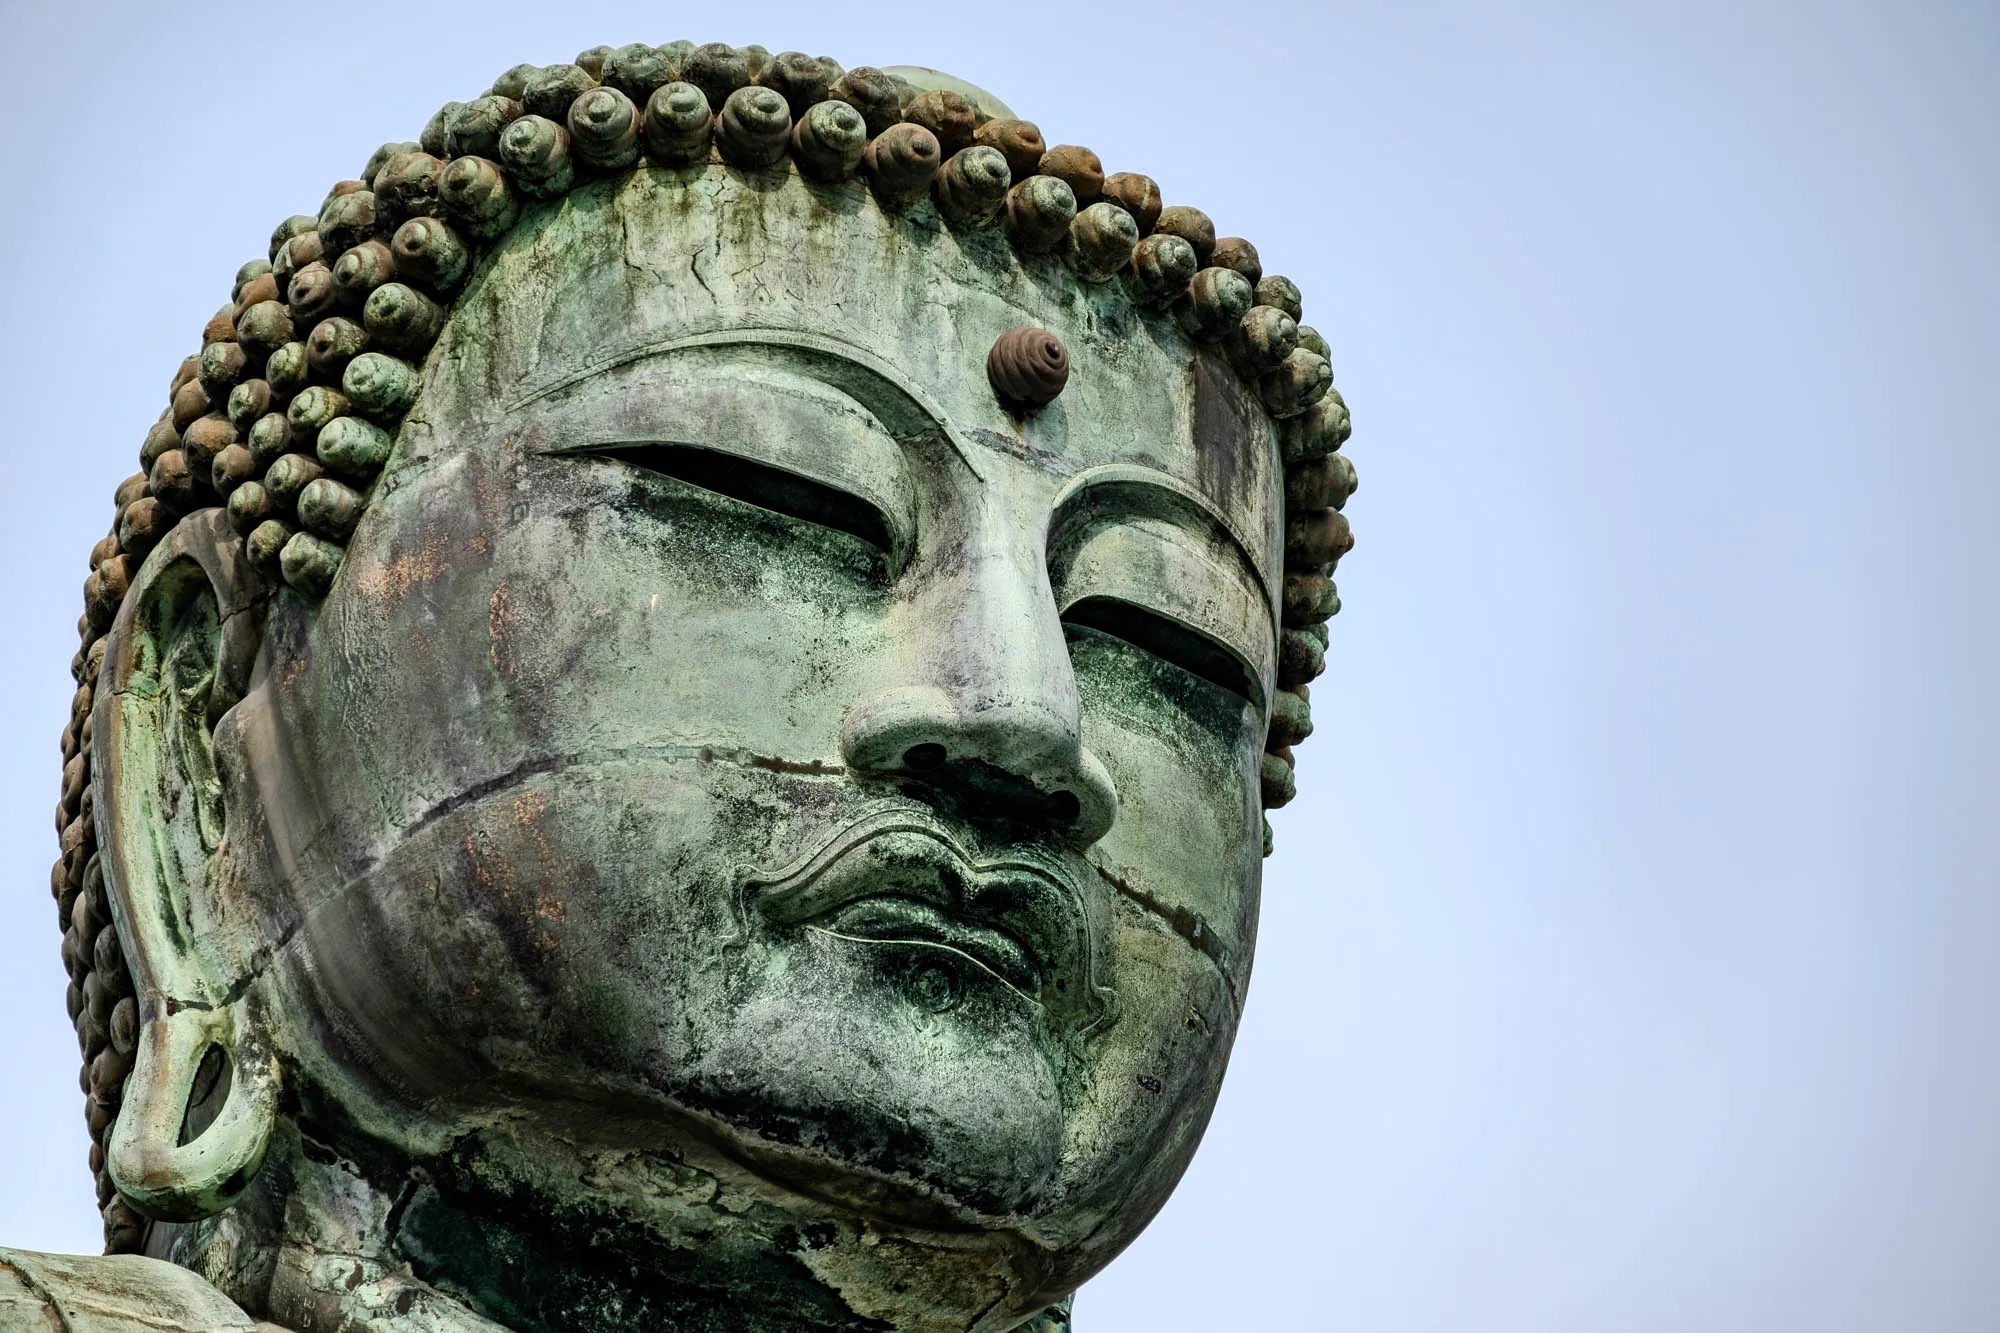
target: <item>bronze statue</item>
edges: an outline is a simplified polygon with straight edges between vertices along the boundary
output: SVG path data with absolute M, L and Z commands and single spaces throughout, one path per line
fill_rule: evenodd
M 586 51 L 572 64 L 517 68 L 279 228 L 180 370 L 89 566 L 53 872 L 109 1259 L 0 1252 L 0 1325 L 91 1309 L 97 1328 L 356 1330 L 989 1330 L 1067 1327 L 1066 1296 L 1136 1236 L 1179 1179 L 1212 1108 L 1249 976 L 1268 808 L 1287 801 L 1347 535 L 1347 416 L 1295 286 L 1150 181 L 1043 137 L 985 92 L 929 70 L 852 68 L 798 54 L 678 43 Z

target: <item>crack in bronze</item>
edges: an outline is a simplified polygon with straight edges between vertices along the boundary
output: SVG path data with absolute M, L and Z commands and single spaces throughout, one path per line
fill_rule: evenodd
M 1190 909 L 1168 905 L 1093 859 L 1092 865 L 1102 879 L 1121 896 L 1160 920 L 1180 939 L 1206 958 L 1215 966 L 1229 992 L 1233 1006 L 1240 1008 L 1240 999 L 1228 956 L 1205 919 Z
M 578 765 L 641 760 L 663 760 L 669 762 L 726 763 L 783 774 L 810 776 L 844 776 L 847 771 L 844 765 L 786 759 L 782 756 L 762 755 L 736 747 L 709 745 L 659 745 L 655 746 L 609 747 L 526 761 L 502 773 L 473 784 L 431 806 L 398 833 L 400 838 L 409 838 L 460 809 L 542 775 L 559 772 Z

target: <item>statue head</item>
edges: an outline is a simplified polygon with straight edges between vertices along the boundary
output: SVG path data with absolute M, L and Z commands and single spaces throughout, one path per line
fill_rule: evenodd
M 953 79 L 678 43 L 587 52 L 571 65 L 518 68 L 280 228 L 182 370 L 91 564 L 55 872 L 109 1243 L 207 1265 L 242 1288 L 301 1227 L 358 1235 L 420 1278 L 514 1327 L 637 1327 L 729 1309 L 779 1328 L 1010 1328 L 1077 1286 L 1137 1235 L 1187 1166 L 1217 1092 L 1250 974 L 1268 808 L 1287 800 L 1346 533 L 1346 415 L 1293 286 L 1140 175 L 1114 175 Z

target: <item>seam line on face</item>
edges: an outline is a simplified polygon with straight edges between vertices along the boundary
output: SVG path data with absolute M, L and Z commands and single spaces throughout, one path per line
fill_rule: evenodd
M 581 765 L 632 760 L 652 760 L 732 763 L 738 766 L 789 774 L 813 776 L 842 776 L 847 771 L 843 765 L 812 760 L 802 761 L 758 754 L 735 747 L 712 745 L 662 745 L 652 746 L 605 748 L 527 761 L 507 771 L 474 784 L 434 804 L 398 832 L 398 839 L 407 839 L 457 810 L 541 775 Z
M 1204 918 L 1190 909 L 1170 906 L 1133 884 L 1092 857 L 1090 863 L 1100 877 L 1121 896 L 1166 926 L 1171 932 L 1213 965 L 1229 994 L 1232 1006 L 1240 1012 L 1240 996 L 1226 956 Z

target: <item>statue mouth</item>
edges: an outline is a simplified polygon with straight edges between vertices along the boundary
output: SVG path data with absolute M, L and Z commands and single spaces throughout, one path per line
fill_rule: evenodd
M 1013 991 L 1064 1029 L 1094 1030 L 1108 1017 L 1110 994 L 1098 984 L 1098 928 L 1079 874 L 1060 857 L 1013 845 L 992 858 L 977 856 L 924 809 L 899 804 L 873 810 L 837 828 L 798 860 L 774 871 L 753 873 L 744 881 L 744 907 L 774 926 L 808 929 L 863 945 L 941 951 L 964 960 Z
M 1041 969 L 1025 945 L 1005 929 L 988 926 L 941 909 L 925 901 L 896 894 L 866 895 L 807 925 L 807 929 L 859 943 L 930 946 L 960 954 L 1033 1003 L 1039 1004 L 1044 984 Z

